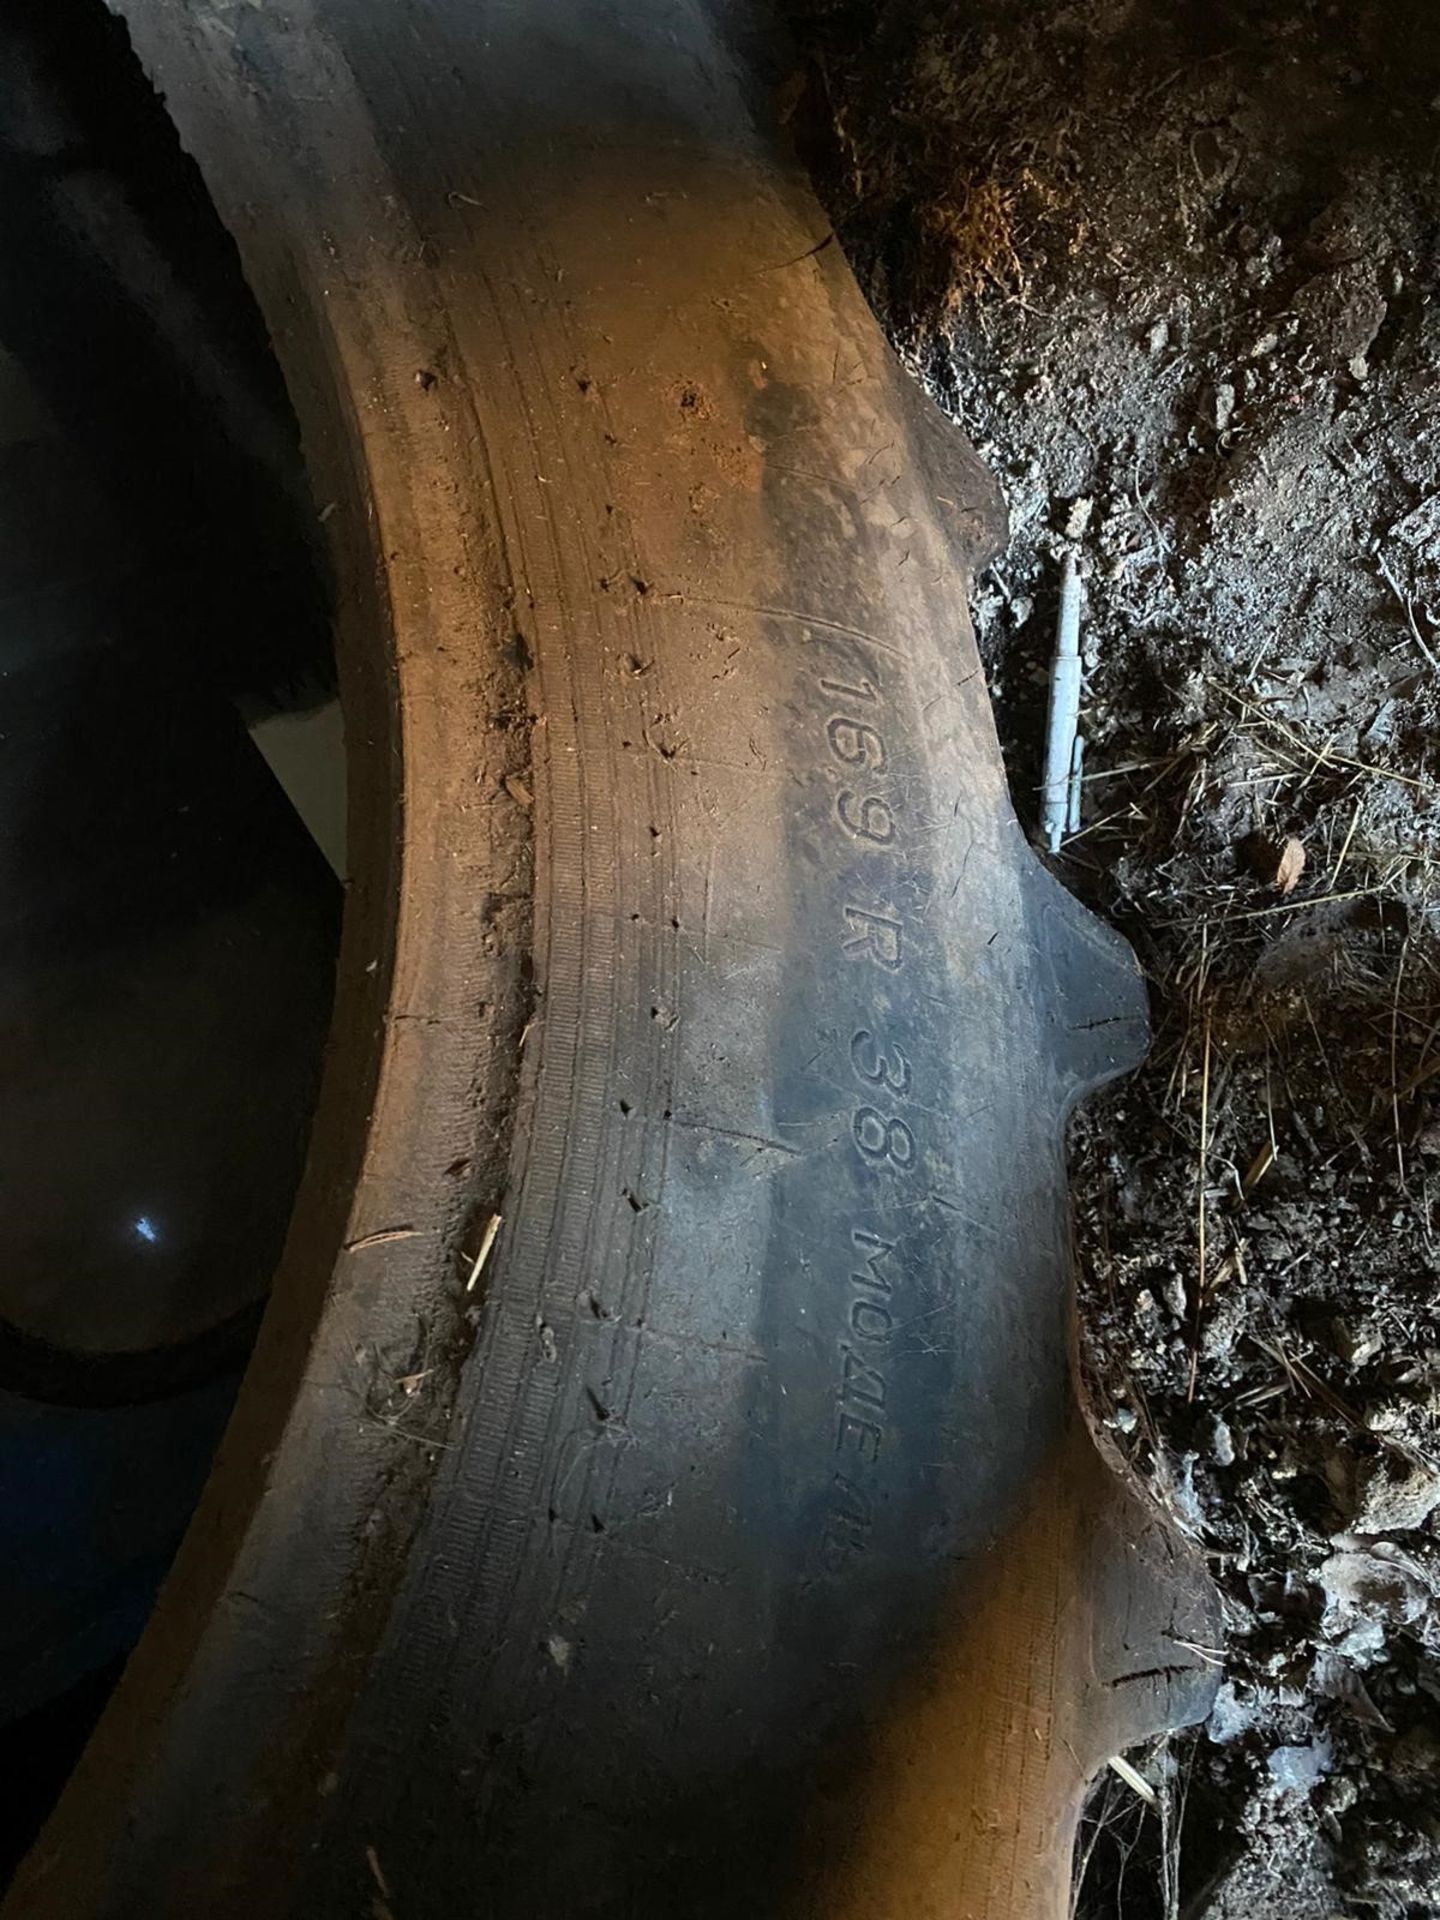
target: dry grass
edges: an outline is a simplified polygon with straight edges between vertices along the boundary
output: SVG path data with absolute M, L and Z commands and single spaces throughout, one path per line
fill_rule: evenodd
M 1017 193 L 992 176 L 967 176 L 958 183 L 956 189 L 927 208 L 924 217 L 925 231 L 932 247 L 940 253 L 939 280 L 945 289 L 943 310 L 951 311 L 968 301 L 991 293 L 1022 301 L 1026 300 L 1026 273 L 1017 240 Z

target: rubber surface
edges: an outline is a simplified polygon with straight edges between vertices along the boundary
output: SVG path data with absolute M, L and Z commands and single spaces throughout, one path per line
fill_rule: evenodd
M 1061 1122 L 1074 1096 L 1138 1057 L 1144 1006 L 1134 966 L 1039 866 L 1014 825 L 965 604 L 968 575 L 1001 537 L 996 489 L 891 358 L 805 184 L 777 141 L 771 78 L 741 17 L 684 4 L 220 4 L 130 0 L 134 36 L 238 241 L 294 393 L 341 574 L 351 731 L 363 751 L 339 1022 L 312 1171 L 255 1365 L 191 1541 L 113 1707 L 5 1915 L 331 1915 L 1060 1915 L 1083 1778 L 1125 1740 L 1204 1708 L 1207 1611 L 1187 1561 L 1107 1477 L 1072 1397 Z

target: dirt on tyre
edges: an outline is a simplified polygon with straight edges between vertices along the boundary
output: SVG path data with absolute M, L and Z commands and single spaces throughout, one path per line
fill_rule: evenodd
M 997 489 L 892 358 L 778 129 L 783 77 L 739 8 L 302 2 L 290 10 L 126 0 L 133 40 L 236 239 L 290 386 L 335 561 L 352 774 L 352 866 L 336 1023 L 309 1172 L 254 1362 L 197 1520 L 113 1705 L 5 1908 L 6 1917 L 308 1915 L 1060 1915 L 1083 1781 L 1126 1741 L 1204 1710 L 1207 1603 L 1186 1557 L 1108 1475 L 1071 1390 L 1062 1117 L 1077 1094 L 1134 1061 L 1143 1042 L 1143 991 L 1127 952 L 1077 908 L 1026 847 L 1012 817 L 965 605 L 968 579 L 1003 534 Z

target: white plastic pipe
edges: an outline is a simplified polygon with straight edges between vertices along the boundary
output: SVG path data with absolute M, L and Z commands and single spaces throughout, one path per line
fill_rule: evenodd
M 1081 663 L 1079 650 L 1080 584 L 1073 554 L 1066 554 L 1063 565 L 1055 648 L 1051 663 L 1044 774 L 1041 797 L 1041 826 L 1050 852 L 1058 852 L 1068 821 L 1075 737 L 1077 732 L 1081 687 Z
M 1084 755 L 1086 744 L 1085 737 L 1077 732 L 1074 742 L 1069 786 L 1067 831 L 1070 836 L 1076 835 L 1081 829 L 1081 809 Z

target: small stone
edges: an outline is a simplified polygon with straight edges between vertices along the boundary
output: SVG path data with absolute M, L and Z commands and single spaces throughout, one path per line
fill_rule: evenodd
M 1379 1334 L 1372 1324 L 1364 1322 L 1353 1323 L 1338 1316 L 1331 1323 L 1332 1342 L 1339 1357 L 1352 1367 L 1362 1366 L 1378 1353 L 1380 1346 Z
M 1222 434 L 1229 430 L 1237 402 L 1237 393 L 1234 384 L 1230 382 L 1221 382 L 1216 385 L 1214 396 L 1214 415 L 1216 430 Z
M 1157 1458 L 1155 1470 L 1157 1486 L 1181 1525 L 1197 1539 L 1205 1532 L 1205 1518 L 1194 1483 L 1194 1471 L 1198 1456 L 1188 1451 L 1178 1459 L 1164 1454 Z
M 1328 1811 L 1338 1817 L 1349 1811 L 1356 1803 L 1359 1793 L 1358 1785 L 1351 1775 L 1342 1773 L 1330 1777 L 1325 1786 L 1324 1803 Z M 1346 1920 L 1346 1916 L 1336 1915 L 1332 1920 Z
M 1247 1304 L 1244 1292 L 1237 1287 L 1224 1292 L 1210 1305 L 1201 1327 L 1201 1351 L 1208 1360 L 1222 1359 L 1232 1350 L 1246 1316 Z
M 1168 323 L 1165 319 L 1158 319 L 1151 325 L 1147 338 L 1148 349 L 1153 355 L 1161 352 L 1169 345 L 1170 333 Z
M 1184 1321 L 1187 1309 L 1187 1296 L 1183 1279 L 1177 1275 L 1166 1281 L 1162 1289 L 1162 1298 L 1167 1309 L 1177 1320 Z
M 1064 530 L 1066 539 L 1077 540 L 1082 537 L 1088 526 L 1094 506 L 1093 497 L 1081 496 L 1071 503 Z
M 1421 1528 L 1440 1502 L 1440 1470 L 1416 1462 L 1396 1476 L 1389 1461 L 1382 1459 L 1367 1463 L 1361 1474 L 1358 1506 L 1350 1527 L 1354 1533 L 1372 1534 Z
M 1211 1447 L 1212 1455 L 1218 1465 L 1228 1468 L 1234 1464 L 1236 1456 L 1232 1432 L 1227 1422 L 1222 1418 L 1217 1416 L 1213 1426 Z
M 1301 1794 L 1309 1792 L 1327 1774 L 1331 1760 L 1330 1742 L 1322 1737 L 1306 1745 L 1281 1746 L 1272 1751 L 1267 1759 L 1267 1767 L 1276 1786 L 1283 1792 Z
M 1132 1408 L 1122 1404 L 1116 1407 L 1111 1417 L 1111 1425 L 1121 1433 L 1128 1434 L 1133 1432 L 1138 1424 L 1138 1416 Z
M 1205 1730 L 1212 1740 L 1222 1745 L 1237 1739 L 1249 1731 L 1255 1722 L 1257 1703 L 1252 1699 L 1242 1701 L 1233 1682 L 1227 1679 L 1219 1687 Z
M 1338 1551 L 1320 1566 L 1317 1578 L 1326 1598 L 1321 1628 L 1334 1645 L 1357 1665 L 1370 1665 L 1384 1651 L 1387 1629 L 1412 1625 L 1426 1609 L 1430 1596 L 1409 1568 L 1383 1556 L 1379 1551 L 1354 1546 Z
M 1384 1655 L 1386 1644 L 1385 1627 L 1379 1619 L 1361 1621 L 1336 1643 L 1338 1650 L 1357 1666 L 1372 1665 Z
M 1362 1725 L 1390 1732 L 1389 1724 L 1376 1706 L 1361 1676 L 1348 1662 L 1332 1649 L 1322 1647 L 1317 1652 L 1312 1672 L 1313 1684 L 1320 1695 L 1340 1703 L 1353 1718 Z

